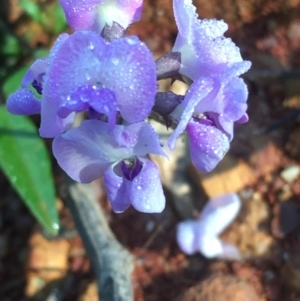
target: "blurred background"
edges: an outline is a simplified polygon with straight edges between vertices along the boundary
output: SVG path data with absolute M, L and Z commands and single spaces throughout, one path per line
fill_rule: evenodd
M 149 215 L 138 213 L 131 209 L 122 214 L 117 215 L 112 212 L 108 204 L 101 180 L 94 182 L 99 201 L 118 240 L 135 256 L 133 279 L 135 301 L 224 301 L 300 301 L 300 0 L 194 0 L 200 17 L 224 19 L 230 27 L 225 36 L 231 37 L 241 50 L 243 58 L 252 61 L 252 69 L 243 76 L 249 88 L 248 112 L 250 120 L 247 124 L 235 126 L 235 135 L 230 151 L 214 171 L 208 174 L 200 174 L 190 163 L 186 144 L 180 142 L 169 163 L 154 157 L 160 167 L 167 200 L 167 208 L 160 214 Z M 61 233 L 55 238 L 47 236 L 32 216 L 4 174 L 0 170 L 0 301 L 22 300 L 43 301 L 98 301 L 95 279 L 88 257 L 63 199 L 55 197 L 62 228 Z M 56 0 L 1 0 L 0 19 L 0 104 L 4 105 L 8 95 L 17 89 L 26 70 L 35 59 L 47 56 L 50 48 L 59 33 L 70 32 L 61 9 Z M 243 206 L 239 216 L 222 235 L 222 240 L 235 244 L 242 254 L 242 261 L 208 260 L 201 255 L 186 256 L 178 248 L 175 237 L 177 223 L 184 219 L 198 217 L 204 204 L 208 199 L 226 192 L 239 192 Z M 177 34 L 171 1 L 144 0 L 143 20 L 129 27 L 128 34 L 139 35 L 157 58 L 171 49 Z M 55 159 L 50 158 L 55 185 L 59 187 L 62 181 Z M 156 126 L 164 139 L 169 135 L 163 127 Z M 38 127 L 40 121 L 36 116 L 30 120 Z M 51 155 L 51 141 L 46 140 L 46 146 Z M 168 87 L 171 82 L 165 81 L 160 87 Z

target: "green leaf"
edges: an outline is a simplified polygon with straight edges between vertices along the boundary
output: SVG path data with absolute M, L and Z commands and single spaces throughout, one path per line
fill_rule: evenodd
M 65 14 L 60 4 L 58 2 L 53 5 L 45 10 L 43 12 L 41 19 L 43 26 L 47 31 L 52 33 L 56 35 L 59 34 L 66 29 L 67 25 Z
M 11 94 L 17 90 L 19 87 L 20 89 L 20 84 L 22 80 L 22 79 L 29 67 L 30 66 L 24 66 L 15 72 L 8 78 L 6 80 L 3 85 L 2 89 L 4 94 L 6 98 Z
M 36 128 L 29 118 L 22 116 L 16 116 L 9 114 L 4 106 L 0 106 L 0 165 L 13 186 L 36 218 L 45 228 L 50 234 L 55 234 L 59 228 L 58 216 L 55 201 L 55 192 L 51 170 L 51 166 L 47 150 L 42 139 L 38 135 Z
M 19 4 L 24 10 L 32 19 L 38 23 L 42 22 L 41 21 L 41 14 L 42 12 L 38 4 L 31 0 L 19 0 Z

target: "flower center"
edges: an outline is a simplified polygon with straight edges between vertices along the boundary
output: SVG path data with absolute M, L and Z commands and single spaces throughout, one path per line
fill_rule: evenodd
M 126 159 L 122 161 L 121 165 L 121 169 L 125 178 L 130 181 L 132 181 L 140 172 L 142 168 L 142 163 L 139 159 L 135 157 L 135 158 Z

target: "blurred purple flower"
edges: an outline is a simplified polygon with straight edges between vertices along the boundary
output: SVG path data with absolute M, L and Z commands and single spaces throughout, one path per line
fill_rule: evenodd
M 218 237 L 235 218 L 240 210 L 241 204 L 239 197 L 235 194 L 226 194 L 212 199 L 206 204 L 201 213 L 200 219 L 196 221 L 190 220 L 184 221 L 178 224 L 177 231 L 177 241 L 182 251 L 189 255 L 199 252 L 203 254 L 205 257 L 210 258 L 217 257 L 225 259 L 239 259 L 240 255 L 238 249 L 232 245 L 221 241 Z
M 122 125 L 116 125 L 112 131 L 107 123 L 97 120 L 89 120 L 83 122 L 78 128 L 72 129 L 61 135 L 56 137 L 53 142 L 53 153 L 62 169 L 64 169 L 70 177 L 79 182 L 88 183 L 104 175 L 104 181 L 112 207 L 115 212 L 123 212 L 131 205 L 137 210 L 143 212 L 161 212 L 164 208 L 165 204 L 165 200 L 157 166 L 150 160 L 146 156 L 150 153 L 165 156 L 155 132 L 151 126 L 145 122 L 140 122 L 126 126 Z
M 114 21 L 126 29 L 131 23 L 139 21 L 141 17 L 143 0 L 72 0 L 60 0 L 60 3 L 64 10 L 69 25 L 75 30 L 92 30 L 101 33 L 105 25 L 112 26 Z
M 248 94 L 246 84 L 238 76 L 250 69 L 250 62 L 243 61 L 239 50 L 229 38 L 224 38 L 223 33 L 227 30 L 227 26 L 223 21 L 211 20 L 199 20 L 191 0 L 174 0 L 174 13 L 179 32 L 172 52 L 181 52 L 181 64 L 180 73 L 188 77 L 193 81 L 183 101 L 171 115 L 180 122 L 168 141 L 170 149 L 174 149 L 177 137 L 188 127 L 188 133 L 190 140 L 191 148 L 198 151 L 191 151 L 192 160 L 200 170 L 209 171 L 223 158 L 229 147 L 229 143 L 233 137 L 233 122 L 246 122 L 248 118 L 246 112 L 247 106 L 246 102 Z M 206 135 L 205 142 L 209 147 L 198 147 L 202 140 L 194 133 L 198 131 L 203 132 L 211 131 L 211 135 Z M 215 159 L 209 162 L 205 158 L 201 164 L 197 158 L 202 156 Z M 216 149 L 217 145 L 214 141 L 218 141 L 219 150 Z M 209 125 L 205 120 L 209 118 Z M 206 124 L 205 128 L 200 124 Z M 214 156 L 217 151 L 218 155 Z
M 138 122 L 147 118 L 153 106 L 156 92 L 156 73 L 155 64 L 151 53 L 145 45 L 135 36 L 115 40 L 108 44 L 97 33 L 89 31 L 79 31 L 71 35 L 64 34 L 59 37 L 51 51 L 48 60 L 37 60 L 31 67 L 23 79 L 22 88 L 10 96 L 7 103 L 7 107 L 10 112 L 16 114 L 36 114 L 41 106 L 41 119 L 40 136 L 45 137 L 55 137 L 71 127 L 74 117 L 74 112 L 90 110 L 92 115 L 106 115 L 111 129 L 115 125 L 117 112 L 120 112 L 123 119 L 130 123 Z M 30 84 L 42 95 L 40 106 L 39 101 L 29 89 Z

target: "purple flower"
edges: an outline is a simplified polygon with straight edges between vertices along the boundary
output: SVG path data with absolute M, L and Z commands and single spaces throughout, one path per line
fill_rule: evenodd
M 66 172 L 70 177 L 79 182 L 88 183 L 104 175 L 104 181 L 112 207 L 115 212 L 123 212 L 131 205 L 140 212 L 161 212 L 164 208 L 165 204 L 165 200 L 157 166 L 147 158 L 147 154 L 151 153 L 161 155 L 165 155 L 161 147 L 157 136 L 152 127 L 147 122 L 141 122 L 125 126 L 123 125 L 116 125 L 112 131 L 107 123 L 97 120 L 86 120 L 78 128 L 72 129 L 61 135 L 56 137 L 53 142 L 53 152 L 59 164 Z
M 101 33 L 105 25 L 112 26 L 114 21 L 126 29 L 131 23 L 139 21 L 141 17 L 143 0 L 72 0 L 60 0 L 60 3 L 64 10 L 69 25 L 75 30 L 92 30 Z
M 218 235 L 223 232 L 226 227 L 234 220 L 240 209 L 241 205 L 239 197 L 235 194 L 225 194 L 210 200 L 202 210 L 200 218 L 196 221 L 189 220 L 179 223 L 177 230 L 177 241 L 180 247 L 183 252 L 190 255 L 198 252 L 202 253 L 205 257 L 210 258 L 217 257 L 227 259 L 239 259 L 239 252 L 235 246 L 224 242 L 219 239 Z
M 111 129 L 116 121 L 117 112 L 120 112 L 121 117 L 129 123 L 139 122 L 147 118 L 154 104 L 156 89 L 156 78 L 155 63 L 149 50 L 136 36 L 114 40 L 108 44 L 97 33 L 89 31 L 80 31 L 70 35 L 64 34 L 59 37 L 51 51 L 48 59 L 35 61 L 25 76 L 22 83 L 22 88 L 8 98 L 7 107 L 10 112 L 16 114 L 33 114 L 39 111 L 38 99 L 29 90 L 30 85 L 36 88 L 37 92 L 41 93 L 41 119 L 40 136 L 45 137 L 54 137 L 71 127 L 74 117 L 74 112 L 89 110 L 92 116 L 106 116 Z
M 246 102 L 248 93 L 244 81 L 237 77 L 250 68 L 250 63 L 242 60 L 239 50 L 229 38 L 224 38 L 223 33 L 227 30 L 227 26 L 223 21 L 211 20 L 198 20 L 191 0 L 174 0 L 174 12 L 179 32 L 172 52 L 181 52 L 181 67 L 179 72 L 188 77 L 193 81 L 183 101 L 171 115 L 180 122 L 168 141 L 170 149 L 174 149 L 177 137 L 187 128 L 190 141 L 192 162 L 198 161 L 197 167 L 204 171 L 209 171 L 218 163 L 229 148 L 229 143 L 233 137 L 233 122 L 246 122 L 248 118 L 246 112 L 247 106 Z M 205 135 L 203 142 L 212 146 L 202 148 L 198 146 L 202 139 L 196 135 L 196 131 L 211 131 L 211 135 Z M 204 162 L 199 164 L 198 156 L 215 157 L 215 162 Z M 215 151 L 222 155 L 215 156 Z M 209 125 L 204 119 L 209 119 Z M 215 149 L 219 144 L 220 150 Z M 200 125 L 204 123 L 207 126 Z

